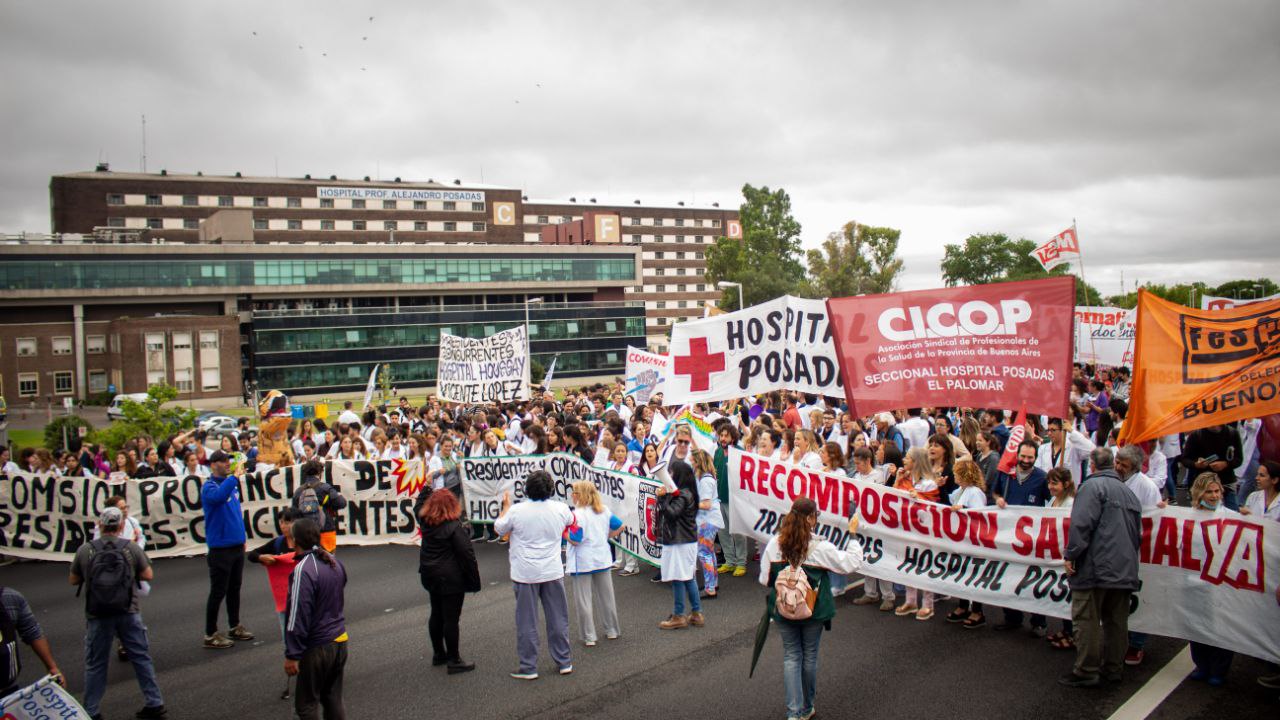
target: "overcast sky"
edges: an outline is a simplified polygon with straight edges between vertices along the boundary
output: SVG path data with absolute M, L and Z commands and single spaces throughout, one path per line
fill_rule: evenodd
M 531 197 L 738 203 L 743 182 L 787 189 L 809 248 L 849 220 L 902 228 L 903 289 L 938 287 L 943 246 L 986 231 L 1045 241 L 1077 219 L 1088 279 L 1105 293 L 1119 292 L 1120 279 L 1167 282 L 1280 274 L 1280 2 L 721 2 L 234 2 L 49 2 L 0 4 L 1 88 L 0 232 L 49 231 L 48 180 L 55 173 L 89 170 L 102 158 L 118 171 L 140 169 L 142 113 L 147 117 L 147 169 L 230 174 L 460 179 L 523 188 Z

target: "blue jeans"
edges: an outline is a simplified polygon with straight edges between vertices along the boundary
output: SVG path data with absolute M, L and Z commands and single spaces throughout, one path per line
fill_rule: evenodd
M 847 589 L 850 583 L 847 575 L 831 571 L 829 572 L 831 595 L 836 596 L 842 595 Z
M 682 581 L 672 581 L 671 583 L 674 599 L 674 615 L 684 615 L 684 600 L 686 593 L 688 597 L 691 612 L 701 612 L 699 592 L 696 579 Z
M 795 623 L 781 621 L 773 623 L 783 638 L 783 674 L 788 717 L 801 717 L 814 708 L 819 647 L 823 626 L 821 622 Z
M 106 689 L 108 672 L 113 640 L 118 636 L 132 665 L 147 707 L 164 705 L 150 656 L 146 631 L 139 613 L 129 613 L 112 617 L 88 619 L 85 643 L 85 680 L 84 707 L 90 716 L 97 714 Z

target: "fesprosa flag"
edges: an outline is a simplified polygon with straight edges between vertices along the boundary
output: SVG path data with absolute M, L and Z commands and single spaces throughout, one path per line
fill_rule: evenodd
M 859 415 L 905 407 L 963 407 L 1024 408 L 1032 413 L 1066 417 L 1072 366 L 1075 277 L 1061 277 L 899 293 L 828 299 L 827 305 L 848 403 Z
M 1162 436 L 1280 412 L 1280 300 L 1254 303 L 1221 310 L 1200 310 L 1178 305 L 1140 289 L 1137 310 L 1137 337 L 1130 407 L 1119 438 L 1122 443 L 1135 443 Z

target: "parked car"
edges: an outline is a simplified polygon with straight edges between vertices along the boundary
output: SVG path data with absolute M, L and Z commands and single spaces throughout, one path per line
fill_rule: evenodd
M 228 426 L 222 426 L 208 431 L 205 440 L 206 447 L 215 448 L 219 447 L 223 437 L 231 437 L 233 441 L 237 440 L 235 425 Z M 256 438 L 257 433 L 257 429 L 250 427 L 243 434 L 247 434 L 251 438 Z
M 107 416 L 109 420 L 116 420 L 123 417 L 123 402 L 126 400 L 132 400 L 136 402 L 144 402 L 150 397 L 145 393 L 132 393 L 130 394 L 117 394 L 112 400 L 107 409 Z
M 197 421 L 196 428 L 208 432 L 227 429 L 234 430 L 237 425 L 237 419 L 221 414 L 216 414 Z

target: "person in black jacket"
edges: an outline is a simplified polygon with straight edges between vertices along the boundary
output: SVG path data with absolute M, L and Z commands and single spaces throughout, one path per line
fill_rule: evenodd
M 680 460 L 672 460 L 669 472 L 676 489 L 671 490 L 665 485 L 657 490 L 658 500 L 657 509 L 660 516 L 660 538 L 662 545 L 661 580 L 672 584 L 674 603 L 673 613 L 658 625 L 663 629 L 677 629 L 689 626 L 702 626 L 704 622 L 695 575 L 697 563 L 697 529 L 698 491 L 694 469 Z M 684 602 L 686 595 L 690 605 L 690 615 L 684 615 Z
M 1206 471 L 1216 473 L 1224 491 L 1223 504 L 1230 510 L 1239 510 L 1236 488 L 1237 478 L 1234 471 L 1243 462 L 1241 439 L 1233 423 L 1202 428 L 1189 433 L 1182 447 L 1180 461 L 1189 471 L 1190 478 Z
M 459 502 L 452 492 L 432 492 L 429 486 L 423 489 L 415 503 L 415 512 L 422 537 L 419 571 L 422 585 L 429 595 L 431 606 L 428 629 L 433 650 L 432 665 L 437 666 L 447 663 L 448 674 L 468 672 L 476 666 L 461 659 L 459 647 L 459 620 L 466 592 L 478 592 L 481 588 L 478 567 L 469 531 L 459 518 L 461 513 Z
M 337 526 L 336 519 L 337 512 L 347 506 L 347 500 L 336 488 L 322 480 L 323 474 L 323 466 L 319 461 L 311 460 L 304 464 L 301 471 L 303 482 L 294 493 L 291 506 L 302 511 L 301 503 L 304 491 L 309 488 L 314 489 L 320 508 L 320 518 L 311 518 L 321 525 L 321 547 L 330 554 L 336 551 Z

